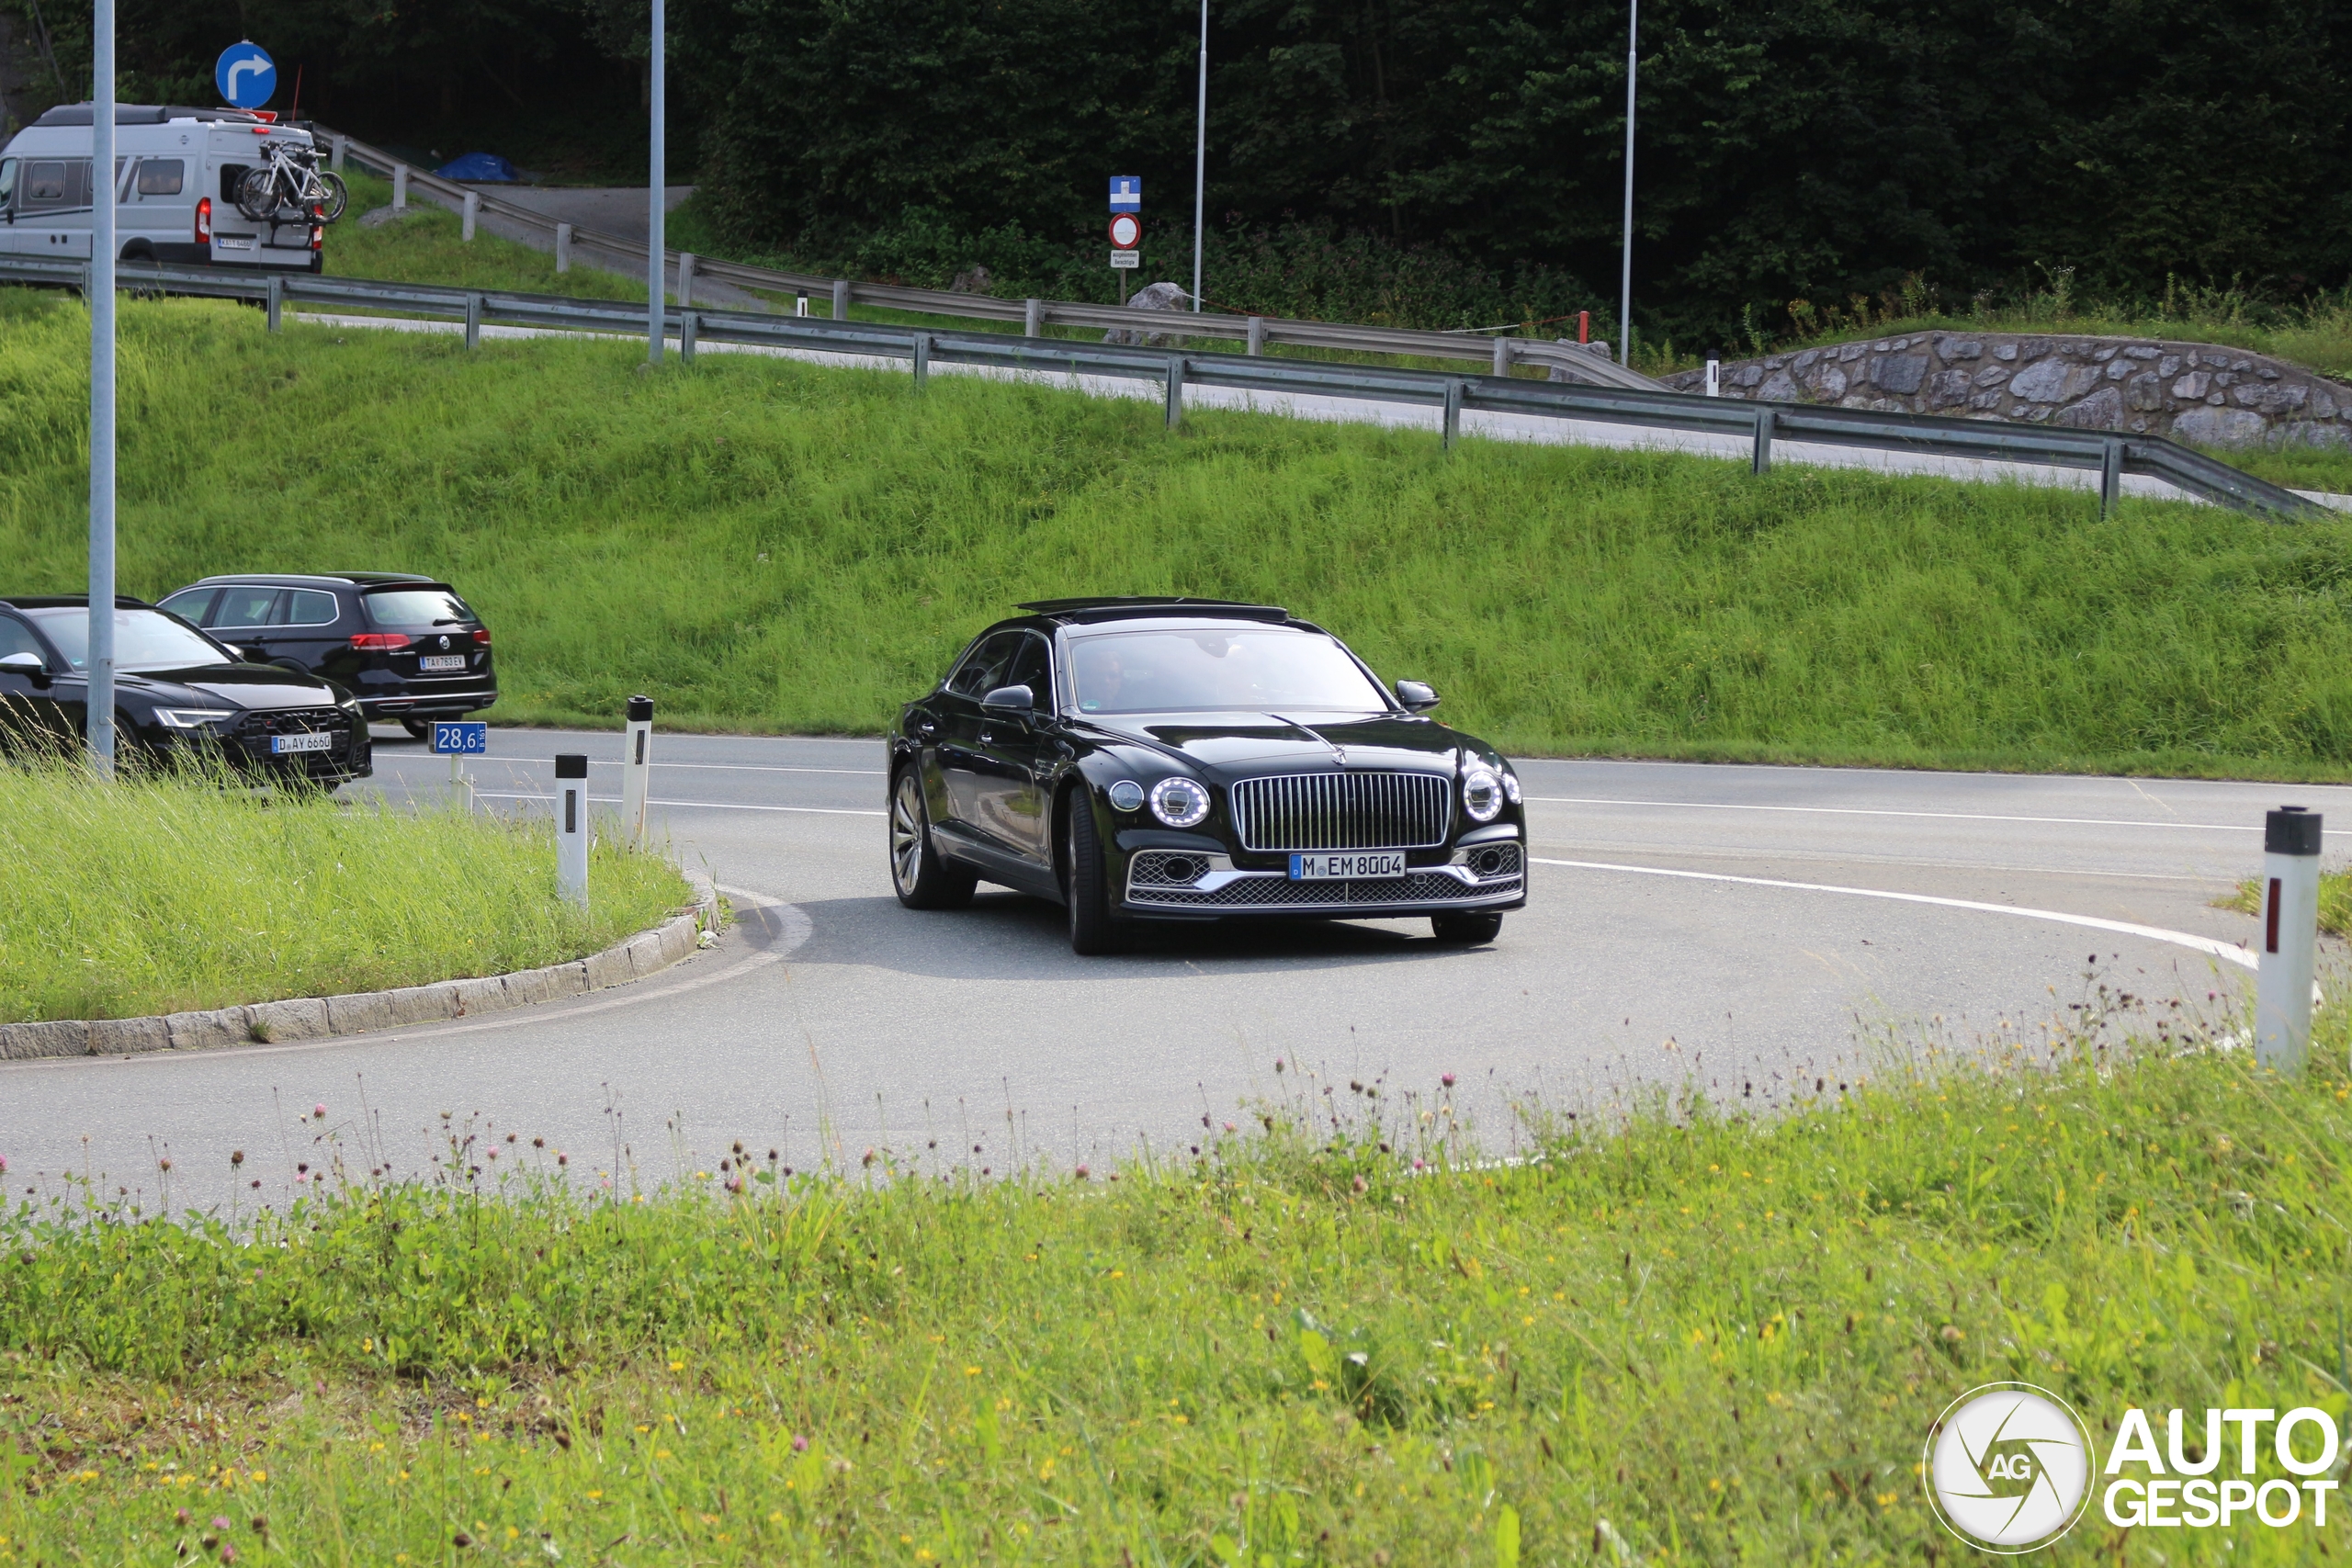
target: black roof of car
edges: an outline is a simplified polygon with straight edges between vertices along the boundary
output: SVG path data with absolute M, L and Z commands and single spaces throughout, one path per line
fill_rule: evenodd
M 365 588 L 397 585 L 447 586 L 437 579 L 417 574 L 374 572 L 313 573 L 259 573 L 209 575 L 189 585 L 245 583 L 298 584 L 311 583 L 348 585 Z
M 21 609 L 61 607 L 88 607 L 88 594 L 61 595 L 7 595 L 0 598 L 0 604 Z M 115 602 L 116 608 L 153 608 L 148 602 L 127 595 L 118 595 Z
M 1293 619 L 1286 608 L 1238 602 L 1188 597 L 1107 596 L 1050 600 L 1020 604 L 1016 607 L 1056 621 L 1082 623 L 1135 618 L 1226 618 L 1287 623 Z

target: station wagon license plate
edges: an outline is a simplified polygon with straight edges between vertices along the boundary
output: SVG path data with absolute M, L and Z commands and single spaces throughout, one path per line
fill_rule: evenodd
M 331 749 L 333 735 L 328 732 L 311 732 L 272 736 L 271 750 L 273 754 L 280 755 L 325 751 Z
M 467 668 L 467 658 L 463 655 L 429 655 L 419 657 L 419 671 L 425 673 L 460 671 Z
M 1406 874 L 1406 855 L 1400 852 L 1356 852 L 1294 853 L 1289 857 L 1289 880 L 1311 880 L 1392 878 Z

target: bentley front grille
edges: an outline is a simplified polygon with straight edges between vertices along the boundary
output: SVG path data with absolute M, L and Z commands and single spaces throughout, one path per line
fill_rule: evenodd
M 1413 772 L 1369 771 L 1274 775 L 1241 780 L 1231 786 L 1232 811 L 1240 843 L 1252 852 L 1329 851 L 1430 848 L 1444 842 L 1450 820 L 1453 783 L 1448 776 Z

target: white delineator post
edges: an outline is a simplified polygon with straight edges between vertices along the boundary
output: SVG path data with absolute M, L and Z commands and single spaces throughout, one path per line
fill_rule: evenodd
M 556 781 L 555 816 L 559 889 L 563 897 L 584 909 L 588 904 L 587 871 L 589 830 L 586 778 L 587 758 L 582 754 L 558 754 L 554 760 Z
M 1705 362 L 1704 378 L 1704 395 L 1711 398 L 1720 397 L 1721 377 L 1721 363 L 1718 359 L 1711 358 Z
M 461 211 L 461 241 L 470 243 L 475 238 L 481 201 L 480 193 L 469 190 L 464 195 Z
M 560 274 L 567 273 L 571 268 L 573 226 L 569 223 L 558 223 L 555 232 L 555 271 Z
M 623 833 L 631 847 L 642 849 L 646 832 L 650 773 L 650 736 L 654 706 L 650 698 L 639 694 L 628 701 L 622 781 Z
M 395 165 L 393 172 L 393 191 L 391 206 L 395 211 L 404 211 L 408 205 L 409 168 L 403 164 Z
M 2282 1073 L 2301 1070 L 2306 1059 L 2311 1030 L 2323 817 L 2301 807 L 2285 807 L 2267 814 L 2262 894 L 2263 941 L 2259 955 L 2255 1032 L 2257 1061 Z

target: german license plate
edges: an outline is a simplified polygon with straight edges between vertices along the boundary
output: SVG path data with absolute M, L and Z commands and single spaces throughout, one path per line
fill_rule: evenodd
M 272 737 L 271 747 L 273 754 L 280 755 L 325 751 L 331 749 L 333 735 L 328 732 L 310 732 L 294 734 L 284 734 Z
M 467 658 L 463 655 L 428 655 L 420 657 L 419 665 L 420 671 L 424 673 L 461 671 L 467 668 Z
M 1295 853 L 1289 857 L 1289 880 L 1316 880 L 1392 878 L 1406 874 L 1406 856 L 1400 852 Z

